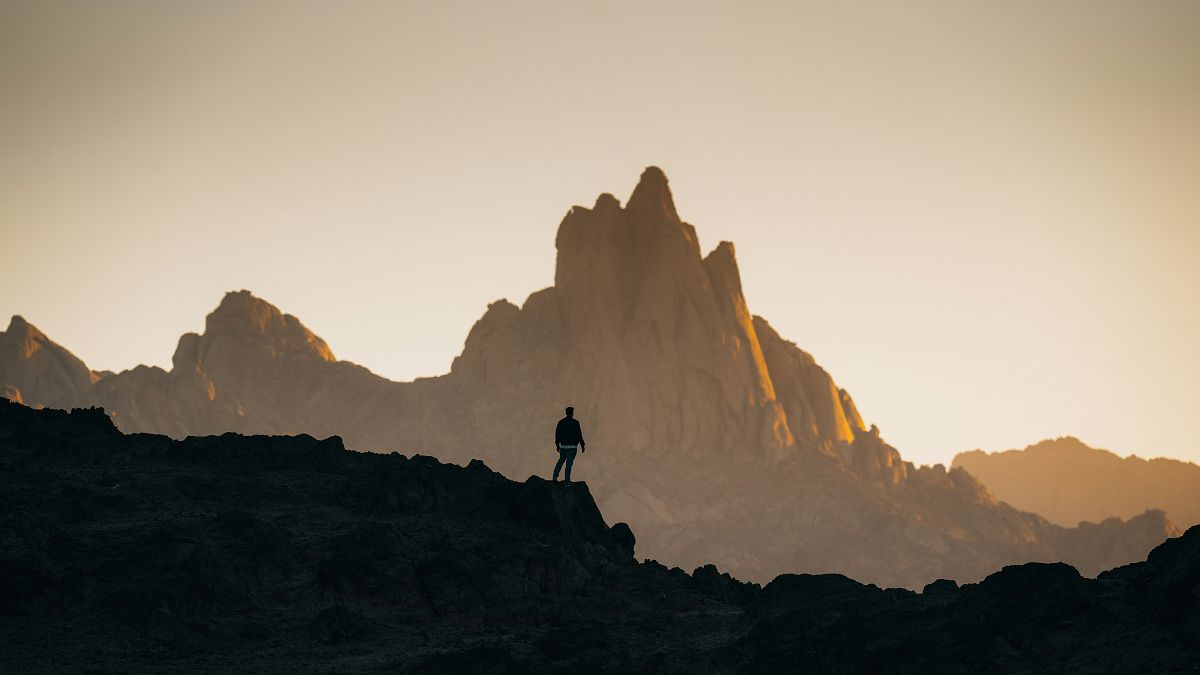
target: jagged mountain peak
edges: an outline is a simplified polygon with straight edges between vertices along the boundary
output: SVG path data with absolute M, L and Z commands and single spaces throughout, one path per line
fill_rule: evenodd
M 666 175 L 658 166 L 649 166 L 643 172 L 626 206 L 626 210 L 631 213 L 661 219 L 676 223 L 680 222 Z
M 219 305 L 206 319 L 206 329 L 203 338 L 205 344 L 200 349 L 211 349 L 212 343 L 229 339 L 255 342 L 270 349 L 275 356 L 292 355 L 311 356 L 330 363 L 337 360 L 325 341 L 308 329 L 295 316 L 281 312 L 277 307 L 245 290 L 227 292 Z
M 560 223 L 556 240 L 558 255 L 556 270 L 556 286 L 567 288 L 570 294 L 581 290 L 585 296 L 594 294 L 587 287 L 596 286 L 625 297 L 635 294 L 644 280 L 671 276 L 688 284 L 703 278 L 698 240 L 693 227 L 681 221 L 676 211 L 666 177 L 658 167 L 649 167 L 643 173 L 624 209 L 610 193 L 601 193 L 592 209 L 577 206 L 569 211 Z
M 20 315 L 13 315 L 7 329 L 2 335 L 6 336 L 8 340 L 22 343 L 27 350 L 36 350 L 38 343 L 46 343 L 53 344 L 43 331 Z
M 6 332 L 11 333 L 26 330 L 31 326 L 21 315 L 13 315 L 7 328 Z
M 69 351 L 52 340 L 43 332 L 20 315 L 13 315 L 6 331 L 0 333 L 0 384 L 13 400 L 19 399 L 31 405 L 55 407 L 66 407 L 77 404 L 83 395 L 100 377 Z
M 593 207 L 593 211 L 620 210 L 621 208 L 620 201 L 610 193 L 607 192 L 599 194 Z
M 704 265 L 714 286 L 720 289 L 725 289 L 740 296 L 742 291 L 740 276 L 733 243 L 728 241 L 721 241 L 704 259 Z
M 49 339 L 47 335 L 33 324 L 28 322 L 22 315 L 13 315 L 6 331 L 0 332 L 0 343 L 8 350 L 16 350 L 22 358 L 28 358 L 40 350 L 47 349 L 69 355 L 67 351 L 56 343 Z
M 264 324 L 283 313 L 276 307 L 263 299 L 256 296 L 249 290 L 228 291 L 223 297 L 217 308 L 207 316 L 210 321 L 214 318 L 251 319 Z

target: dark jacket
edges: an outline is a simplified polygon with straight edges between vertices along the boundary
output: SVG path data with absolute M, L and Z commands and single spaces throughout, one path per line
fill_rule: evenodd
M 555 443 L 566 445 L 578 445 L 584 442 L 581 427 L 578 421 L 572 417 L 565 417 L 557 423 L 555 434 Z

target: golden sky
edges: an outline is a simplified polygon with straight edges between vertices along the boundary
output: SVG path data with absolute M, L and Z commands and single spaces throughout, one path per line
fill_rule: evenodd
M 22 314 L 98 370 L 168 363 L 179 334 L 198 330 L 226 290 L 246 288 L 298 316 L 338 354 L 396 380 L 445 372 L 486 303 L 504 296 L 516 302 L 553 281 L 555 227 L 568 208 L 609 190 L 624 201 L 644 165 L 660 165 L 669 175 L 682 217 L 696 226 L 706 252 L 723 238 L 736 242 L 748 304 L 824 365 L 904 456 L 919 463 L 946 462 L 959 449 L 1008 449 L 1066 433 L 1117 452 L 1200 459 L 1200 41 L 1200 2 L 477 2 L 72 2 L 0 0 L 0 314 Z

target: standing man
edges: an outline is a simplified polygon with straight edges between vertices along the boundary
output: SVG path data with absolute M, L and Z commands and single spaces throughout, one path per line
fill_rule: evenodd
M 558 422 L 555 432 L 555 447 L 559 455 L 559 458 L 553 472 L 553 481 L 557 482 L 560 470 L 565 463 L 565 476 L 564 485 L 569 485 L 571 481 L 571 471 L 577 448 L 586 452 L 585 444 L 580 424 L 573 416 L 574 408 L 569 406 L 565 410 L 566 416 Z

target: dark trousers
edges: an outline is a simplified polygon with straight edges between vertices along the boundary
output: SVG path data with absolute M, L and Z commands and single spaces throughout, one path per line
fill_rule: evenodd
M 570 483 L 572 465 L 577 453 L 577 448 L 563 449 L 565 448 L 558 448 L 559 458 L 555 466 L 553 474 L 553 480 L 557 480 L 560 472 L 565 462 L 565 480 Z

